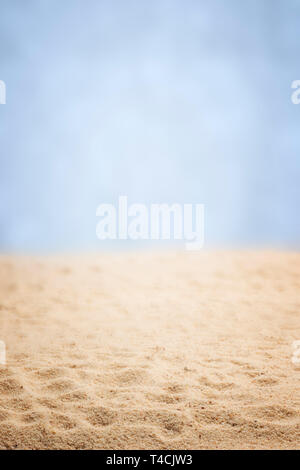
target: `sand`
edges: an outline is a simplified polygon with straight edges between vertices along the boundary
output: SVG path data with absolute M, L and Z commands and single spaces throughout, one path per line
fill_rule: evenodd
M 295 449 L 300 447 L 300 369 L 292 363 L 292 342 L 300 339 L 300 253 L 281 252 L 203 252 L 197 253 L 139 253 L 44 257 L 0 256 L 0 339 L 6 342 L 7 366 L 0 366 L 0 449 L 46 449 L 270 449 Z

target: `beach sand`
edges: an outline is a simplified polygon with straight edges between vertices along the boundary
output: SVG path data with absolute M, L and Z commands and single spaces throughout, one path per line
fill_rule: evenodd
M 7 364 L 0 366 L 0 448 L 45 449 L 273 449 L 294 449 L 300 447 L 300 369 L 292 363 L 292 342 L 300 339 L 300 254 L 285 252 L 203 252 L 197 253 L 130 253 L 44 257 L 0 256 L 0 339 L 6 343 Z

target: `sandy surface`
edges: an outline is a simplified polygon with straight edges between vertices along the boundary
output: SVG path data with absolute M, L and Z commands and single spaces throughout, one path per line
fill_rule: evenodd
M 289 448 L 300 448 L 300 370 L 291 363 L 292 341 L 300 339 L 300 253 L 191 253 L 183 252 L 166 254 L 126 254 L 79 257 L 49 257 L 33 258 L 1 256 L 0 261 L 0 338 L 7 344 L 7 367 L 0 366 L 0 448 L 95 448 L 112 449 Z

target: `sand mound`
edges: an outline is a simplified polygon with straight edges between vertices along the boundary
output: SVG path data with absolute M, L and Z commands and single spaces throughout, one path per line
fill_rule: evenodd
M 0 260 L 0 339 L 7 343 L 7 367 L 0 366 L 0 448 L 53 449 L 101 448 L 105 449 L 300 448 L 300 370 L 291 362 L 292 342 L 300 339 L 300 254 L 286 253 L 201 253 L 168 254 L 126 254 L 79 257 L 55 257 L 34 258 L 2 256 Z

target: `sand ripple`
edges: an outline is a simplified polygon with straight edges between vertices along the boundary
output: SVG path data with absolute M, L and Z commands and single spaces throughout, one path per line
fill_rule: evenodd
M 32 258 L 3 256 L 0 260 L 0 337 L 7 345 L 7 367 L 0 366 L 0 448 L 51 449 L 136 449 L 271 448 L 292 449 L 300 447 L 300 371 L 291 362 L 292 342 L 300 339 L 300 255 L 291 253 L 204 253 L 126 254 L 83 257 Z

